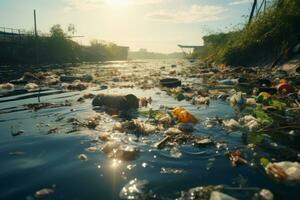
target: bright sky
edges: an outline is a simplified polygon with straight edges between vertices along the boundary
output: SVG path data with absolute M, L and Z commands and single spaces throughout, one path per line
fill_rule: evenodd
M 245 16 L 249 15 L 253 0 L 0 0 L 0 27 L 24 28 L 28 30 L 33 29 L 33 9 L 37 10 L 38 31 L 49 32 L 50 27 L 55 24 L 61 24 L 65 30 L 70 23 L 75 24 L 77 31 L 76 35 L 82 35 L 86 37 L 77 40 L 83 44 L 87 44 L 92 39 L 104 40 L 117 43 L 116 44 L 130 46 L 130 50 L 137 50 L 141 48 L 146 48 L 151 51 L 168 53 L 181 50 L 176 46 L 179 44 L 202 45 L 202 35 L 225 30 L 240 25 L 245 22 Z

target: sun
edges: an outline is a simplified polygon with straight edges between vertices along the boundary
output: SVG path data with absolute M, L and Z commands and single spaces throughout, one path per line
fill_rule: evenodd
M 109 5 L 116 6 L 127 5 L 131 2 L 128 2 L 131 0 L 107 0 L 107 2 Z

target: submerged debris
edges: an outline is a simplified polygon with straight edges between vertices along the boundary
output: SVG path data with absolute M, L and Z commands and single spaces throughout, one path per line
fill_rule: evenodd
M 71 106 L 71 103 L 67 101 L 65 101 L 65 103 L 56 104 L 54 103 L 34 103 L 23 105 L 26 107 L 28 108 L 26 109 L 37 111 L 41 109 L 54 108 L 62 107 L 67 106 Z
M 201 186 L 189 189 L 187 192 L 182 191 L 181 194 L 181 196 L 177 199 L 180 200 L 195 199 L 199 200 L 206 199 L 210 199 L 212 191 L 218 191 L 222 189 L 224 187 L 220 186 L 214 186 L 210 185 L 212 186 Z M 216 200 L 215 198 L 214 200 Z
M 185 170 L 181 169 L 170 168 L 166 168 L 162 167 L 160 173 L 163 174 L 181 174 L 185 173 Z
M 11 132 L 11 135 L 15 137 L 16 136 L 18 136 L 25 133 L 25 131 L 23 130 L 19 130 L 15 132 Z
M 35 192 L 35 197 L 38 198 L 44 198 L 54 193 L 54 189 L 52 188 L 44 188 Z
M 230 153 L 229 157 L 232 163 L 232 164 L 234 167 L 238 165 L 239 164 L 246 164 L 249 162 L 243 158 L 242 155 L 241 151 L 240 150 L 236 150 L 236 151 Z
M 86 119 L 85 126 L 86 126 L 91 129 L 94 129 L 98 126 L 101 119 L 101 115 L 97 114 L 96 114 L 92 116 L 91 116 Z
M 146 180 L 142 180 L 134 179 L 130 181 L 120 190 L 119 197 L 122 199 L 149 199 L 154 196 L 151 192 L 147 192 L 146 189 L 147 184 L 148 186 L 148 181 Z
M 105 143 L 106 144 L 102 147 L 102 151 L 110 158 L 113 158 L 121 160 L 125 160 L 128 161 L 136 159 L 138 156 L 140 151 L 138 147 L 131 145 L 123 144 L 117 141 L 109 141 Z

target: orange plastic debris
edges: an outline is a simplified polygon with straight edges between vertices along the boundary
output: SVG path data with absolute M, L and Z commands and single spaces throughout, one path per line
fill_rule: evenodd
M 219 69 L 224 70 L 226 66 L 225 64 L 220 64 L 218 65 Z
M 179 121 L 183 123 L 191 123 L 196 124 L 198 121 L 198 119 L 189 112 L 188 111 L 181 107 L 177 107 L 172 111 L 174 115 L 178 120 Z

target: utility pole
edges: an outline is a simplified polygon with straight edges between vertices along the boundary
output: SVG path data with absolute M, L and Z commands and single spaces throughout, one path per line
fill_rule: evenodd
M 35 43 L 35 49 L 36 65 L 40 64 L 39 63 L 39 59 L 38 50 L 39 49 L 38 46 L 39 48 L 38 43 L 38 36 L 37 29 L 36 14 L 36 10 L 34 10 L 34 27 Z
M 255 10 L 257 6 L 257 0 L 254 0 L 252 7 L 252 9 L 250 15 L 248 25 L 250 24 L 254 15 Z
M 37 34 L 37 30 L 36 17 L 36 10 L 34 10 L 34 25 L 35 35 L 36 39 L 38 35 Z
M 34 8 L 34 27 L 35 43 L 35 51 L 36 61 L 36 65 L 40 64 L 39 63 L 39 59 L 38 50 L 39 49 L 38 42 L 38 35 L 37 30 L 36 15 L 36 11 Z M 40 98 L 41 88 L 39 85 L 38 96 L 37 95 L 38 99 L 38 102 L 40 102 Z

